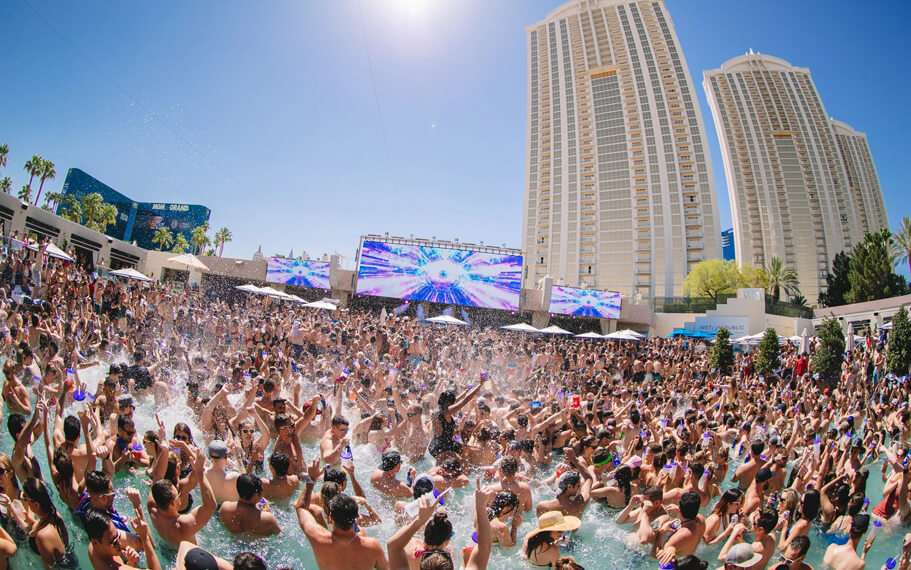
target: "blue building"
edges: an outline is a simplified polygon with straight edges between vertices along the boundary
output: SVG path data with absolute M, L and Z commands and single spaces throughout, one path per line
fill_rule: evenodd
M 733 232 L 733 228 L 725 230 L 721 233 L 721 239 L 723 258 L 726 261 L 731 260 L 735 260 L 735 250 Z
M 210 211 L 207 207 L 199 205 L 180 204 L 157 202 L 137 202 L 115 190 L 79 169 L 71 168 L 67 173 L 62 193 L 73 196 L 78 200 L 91 193 L 99 193 L 106 202 L 115 205 L 118 211 L 116 223 L 108 226 L 105 232 L 109 236 L 128 242 L 135 242 L 137 246 L 147 249 L 158 249 L 151 240 L 156 230 L 163 227 L 169 228 L 174 235 L 182 234 L 189 243 L 193 229 L 209 221 Z

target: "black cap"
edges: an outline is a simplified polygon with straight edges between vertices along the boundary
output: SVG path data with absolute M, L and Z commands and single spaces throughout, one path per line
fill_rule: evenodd
M 184 561 L 184 567 L 188 570 L 218 570 L 218 564 L 214 556 L 204 549 L 198 547 L 194 547 L 185 554 Z
M 399 452 L 394 450 L 390 450 L 383 453 L 382 456 L 380 469 L 383 471 L 390 471 L 401 464 L 401 457 Z
M 870 521 L 870 515 L 865 513 L 859 513 L 853 517 L 850 529 L 850 534 L 856 535 L 865 533 L 868 529 Z
M 757 483 L 763 483 L 771 479 L 773 475 L 771 470 L 767 467 L 762 467 L 764 468 L 759 469 L 756 474 L 755 479 Z

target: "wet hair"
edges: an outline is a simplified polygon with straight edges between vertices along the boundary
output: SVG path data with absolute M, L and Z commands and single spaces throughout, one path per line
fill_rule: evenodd
M 760 512 L 758 519 L 757 526 L 763 529 L 767 533 L 771 533 L 778 524 L 778 514 L 777 510 L 770 508 L 763 508 Z
M 427 522 L 424 528 L 424 540 L 426 545 L 434 547 L 441 547 L 452 537 L 453 531 L 453 527 L 445 512 L 436 512 L 432 518 Z
M 662 487 L 656 485 L 652 485 L 645 488 L 641 493 L 653 503 L 663 500 L 663 491 Z
M 735 487 L 725 491 L 720 498 L 712 510 L 712 514 L 716 514 L 722 516 L 726 514 L 727 507 L 731 504 L 735 503 L 743 498 L 744 493 L 740 488 Z
M 527 416 L 523 414 L 522 414 L 518 416 L 517 416 L 516 420 L 518 424 L 521 428 L 526 428 L 528 425 L 528 421 L 529 421 Z
M 454 389 L 450 388 L 450 389 L 445 390 L 439 395 L 438 400 L 438 404 L 442 409 L 446 409 L 450 406 L 456 402 L 456 393 Z
M 854 517 L 851 524 L 849 534 L 852 539 L 860 538 L 868 529 L 870 521 L 870 514 L 862 513 Z
M 455 566 L 449 553 L 445 551 L 426 551 L 421 556 L 419 568 L 421 570 L 454 570 Z
M 518 462 L 515 458 L 510 456 L 506 456 L 501 460 L 500 465 L 500 469 L 505 475 L 509 476 L 513 476 L 517 473 L 518 469 Z
M 284 413 L 286 414 L 279 414 L 274 417 L 274 425 L 277 430 L 283 427 L 292 425 L 292 418 L 290 414 Z
M 234 570 L 267 570 L 267 564 L 258 556 L 251 552 L 241 552 L 235 556 L 232 563 Z
M 320 489 L 320 499 L 324 509 L 326 509 L 332 498 L 342 492 L 340 485 L 331 481 L 329 481 L 324 483 Z
M 328 505 L 330 516 L 334 525 L 342 530 L 347 530 L 352 528 L 356 521 L 358 514 L 358 506 L 354 499 L 344 493 L 340 493 L 332 498 Z
M 81 425 L 79 421 L 75 416 L 69 415 L 64 419 L 63 426 L 63 432 L 66 441 L 71 442 L 78 440 L 81 430 Z
M 191 429 L 186 423 L 180 422 L 175 424 L 174 431 L 175 436 L 178 431 L 182 432 L 187 434 L 189 440 L 187 445 L 195 445 Z
M 820 494 L 818 490 L 814 489 L 810 489 L 804 494 L 800 509 L 801 518 L 812 522 L 819 513 L 821 505 Z
M 164 510 L 169 508 L 173 502 L 177 499 L 178 493 L 174 483 L 169 479 L 164 478 L 157 481 L 152 485 L 151 493 L 154 501 L 159 508 Z
M 101 541 L 106 530 L 110 527 L 111 519 L 106 513 L 93 508 L 87 508 L 82 517 L 83 526 L 90 540 Z
M 68 533 L 65 523 L 55 507 L 44 482 L 33 477 L 29 477 L 23 484 L 22 491 L 28 499 L 38 504 L 43 518 L 39 523 L 37 531 L 50 524 L 55 527 L 65 547 L 69 545 Z
M 694 520 L 698 515 L 699 508 L 701 503 L 701 499 L 699 494 L 695 492 L 685 492 L 682 496 L 678 503 L 681 518 L 685 520 Z
M 512 492 L 507 490 L 499 492 L 494 499 L 490 507 L 487 508 L 487 514 L 488 520 L 493 520 L 509 509 L 519 507 L 519 502 L 518 497 Z
M 291 464 L 290 460 L 287 455 L 280 451 L 275 451 L 270 457 L 269 462 L 270 466 L 274 469 L 277 476 L 286 476 L 290 468 Z
M 17 413 L 9 414 L 7 425 L 8 430 L 13 439 L 18 439 L 27 422 L 26 416 Z
M 705 570 L 708 566 L 708 562 L 704 561 L 693 555 L 689 555 L 683 557 L 677 558 L 674 566 L 676 570 Z
M 756 457 L 760 456 L 765 449 L 765 443 L 761 440 L 757 439 L 752 442 L 750 448 L 751 446 L 751 454 Z
M 65 452 L 62 448 L 58 448 L 54 453 L 52 461 L 54 466 L 58 473 L 59 478 L 63 482 L 69 482 L 73 479 L 74 473 L 74 469 L 72 459 L 69 454 Z
M 793 538 L 789 545 L 792 549 L 793 548 L 797 557 L 805 556 L 811 546 L 811 542 L 809 537 L 805 535 L 801 535 Z
M 863 508 L 865 497 L 864 493 L 860 492 L 856 492 L 851 495 L 848 502 L 847 513 L 849 516 L 853 517 L 860 513 L 862 508 Z
M 331 423 L 331 427 L 344 426 L 348 426 L 349 422 L 345 416 L 337 415 L 332 418 Z
M 347 474 L 343 470 L 334 468 L 326 469 L 323 476 L 324 482 L 333 482 L 338 484 L 340 488 L 344 488 L 347 483 Z
M 85 482 L 86 490 L 90 493 L 94 493 L 98 494 L 103 493 L 107 493 L 112 482 L 104 472 L 97 470 L 93 470 L 86 475 Z
M 238 495 L 241 499 L 248 500 L 252 499 L 257 494 L 262 494 L 262 484 L 260 479 L 257 475 L 250 473 L 244 473 L 238 477 L 236 484 Z
M 545 550 L 556 542 L 557 539 L 554 539 L 549 531 L 545 531 L 543 532 L 539 532 L 528 538 L 525 551 L 526 558 L 530 559 L 533 553 L 539 550 Z
M 624 464 L 617 469 L 614 476 L 620 490 L 624 491 L 624 504 L 628 506 L 632 493 L 631 485 L 632 477 L 632 470 L 629 466 Z

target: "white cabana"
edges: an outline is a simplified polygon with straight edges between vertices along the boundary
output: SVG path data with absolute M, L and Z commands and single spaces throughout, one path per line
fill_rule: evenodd
M 518 324 L 509 325 L 501 327 L 500 328 L 505 330 L 527 332 L 542 332 L 536 328 L 531 325 L 524 323 L 516 323 Z
M 441 315 L 439 316 L 430 318 L 425 321 L 437 324 L 445 324 L 460 325 L 465 326 L 469 323 L 448 315 Z
M 556 334 L 571 335 L 572 333 L 563 329 L 556 325 L 552 325 L 540 330 L 540 332 L 548 334 Z
M 586 332 L 586 333 L 575 335 L 575 338 L 596 339 L 604 339 L 605 337 L 597 333 L 593 332 Z
M 192 254 L 182 254 L 167 259 L 168 262 L 185 266 L 189 269 L 196 269 L 202 271 L 207 271 L 210 269 Z
M 143 274 L 132 268 L 125 268 L 127 269 L 122 269 L 110 271 L 107 275 L 113 275 L 119 277 L 136 280 L 144 282 L 153 282 L 153 279 Z

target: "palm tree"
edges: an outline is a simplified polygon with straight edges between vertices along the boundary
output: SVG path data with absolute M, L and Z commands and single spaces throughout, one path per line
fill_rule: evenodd
M 116 224 L 118 211 L 115 205 L 108 203 L 102 203 L 95 212 L 96 221 L 92 227 L 101 233 L 105 232 L 107 225 Z
M 59 202 L 60 208 L 59 215 L 64 218 L 74 222 L 79 223 L 82 216 L 82 211 L 80 203 L 73 195 L 68 194 L 62 196 Z
M 81 211 L 82 215 L 85 219 L 83 225 L 89 227 L 93 227 L 97 215 L 96 213 L 104 202 L 103 199 L 99 193 L 90 193 L 82 198 L 81 203 Z
M 63 193 L 54 192 L 50 192 L 45 195 L 46 205 L 50 207 L 51 211 L 55 211 L 58 205 L 61 201 L 63 197 Z
M 170 230 L 164 226 L 156 230 L 151 241 L 159 246 L 159 251 L 164 251 L 164 249 L 169 248 L 174 242 L 174 236 Z
M 800 307 L 807 307 L 807 302 L 806 298 L 802 295 L 798 293 L 791 300 L 791 304 Z
M 190 243 L 194 245 L 194 250 L 197 254 L 201 254 L 203 251 L 205 246 L 209 245 L 210 241 L 207 235 L 209 228 L 208 222 L 204 222 L 203 224 L 193 229 L 191 233 Z
M 171 250 L 174 253 L 180 254 L 185 252 L 189 248 L 189 244 L 183 234 L 177 233 L 174 242 L 174 244 Z
M 769 266 L 763 268 L 769 279 L 768 291 L 777 302 L 780 298 L 780 290 L 782 289 L 789 295 L 794 295 L 799 293 L 799 284 L 797 274 L 794 270 L 786 268 L 783 261 L 778 257 L 771 258 Z
M 27 185 L 23 185 L 17 196 L 19 199 L 25 202 L 30 202 L 31 188 Z
M 0 191 L 7 194 L 11 193 L 12 182 L 9 177 L 5 177 L 0 180 Z
M 219 248 L 218 252 L 218 256 L 222 257 L 223 253 L 223 249 L 226 242 L 232 241 L 232 235 L 231 231 L 227 227 L 223 227 L 216 232 L 214 238 L 214 244 Z
M 27 196 L 30 197 L 31 193 L 31 184 L 35 176 L 39 176 L 41 172 L 43 162 L 43 158 L 38 155 L 33 155 L 32 158 L 25 163 L 24 168 L 30 175 L 30 180 L 29 178 Z
M 909 262 L 909 268 L 911 268 L 911 217 L 906 216 L 902 220 L 898 233 L 893 233 L 895 262 L 897 264 L 905 260 Z
M 42 160 L 39 173 L 40 181 L 39 189 L 34 202 L 36 206 L 40 198 L 43 187 L 43 185 L 47 179 L 55 179 L 56 174 L 54 162 L 47 160 Z
M 4 144 L 0 144 L 0 168 L 6 167 L 8 158 L 9 148 L 7 143 L 2 143 Z

